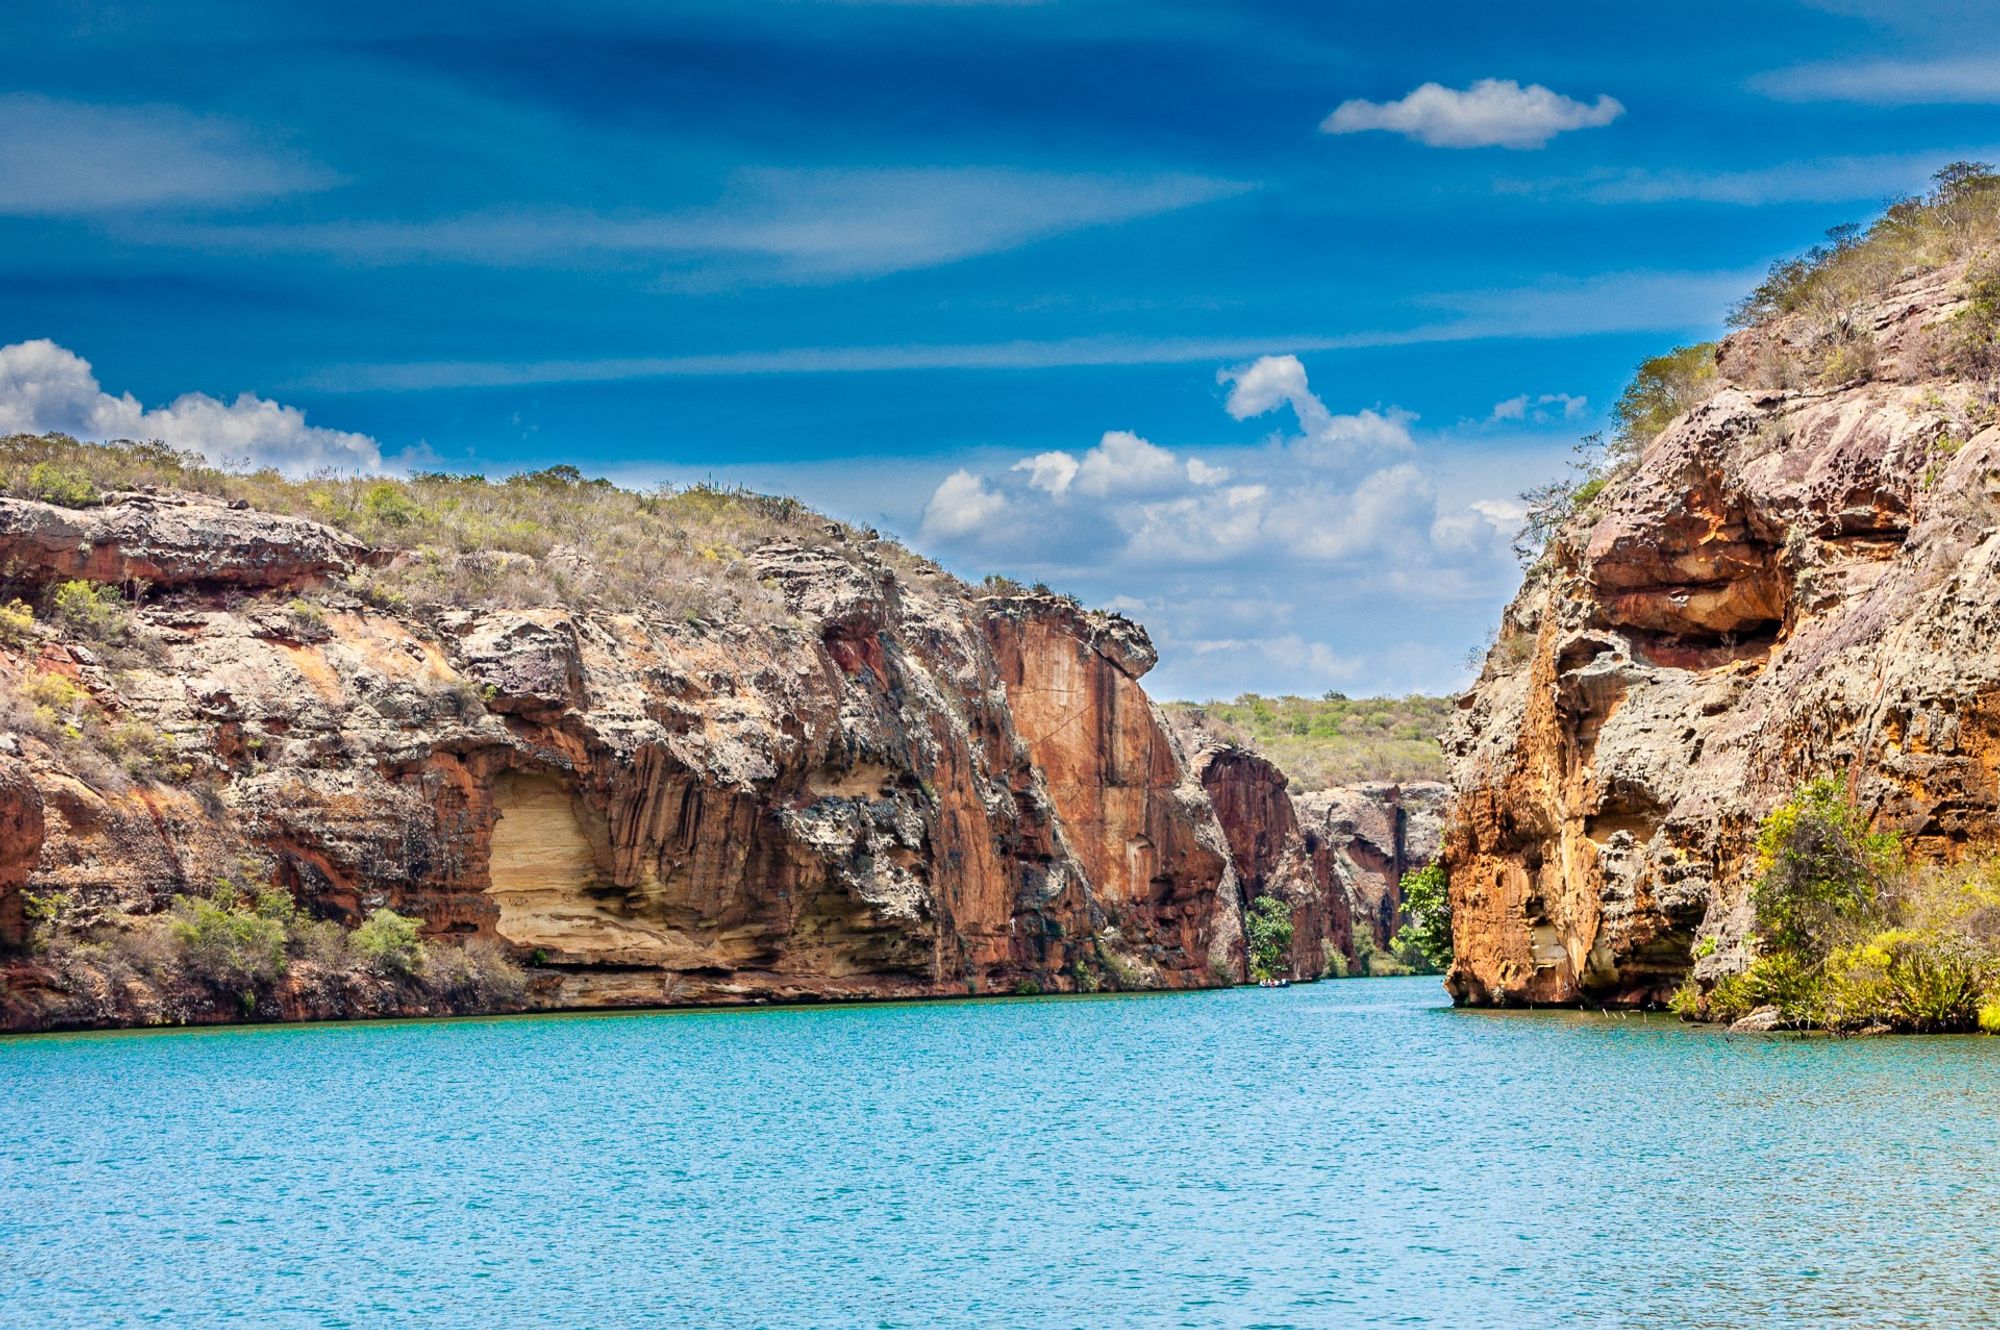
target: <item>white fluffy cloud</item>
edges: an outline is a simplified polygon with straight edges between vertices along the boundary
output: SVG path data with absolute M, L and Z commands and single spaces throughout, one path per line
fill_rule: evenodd
M 130 393 L 114 396 L 102 390 L 88 361 L 51 341 L 38 339 L 0 347 L 0 434 L 59 432 L 90 440 L 156 439 L 215 461 L 274 467 L 294 474 L 321 469 L 374 470 L 382 464 L 380 446 L 369 436 L 308 425 L 302 411 L 244 392 L 229 403 L 202 393 L 188 393 L 163 406 L 147 409 Z
M 1128 431 L 1107 431 L 1098 444 L 1079 457 L 1062 450 L 1047 451 L 1018 461 L 1009 470 L 1026 475 L 1028 485 L 1058 499 L 1074 494 L 1099 499 L 1115 495 L 1160 494 L 1186 485 L 1211 486 L 1229 478 L 1230 471 L 1197 458 L 1183 458 Z
M 1171 489 L 1187 482 L 1184 463 L 1171 452 L 1127 431 L 1110 431 L 1103 435 L 1099 444 L 1083 454 L 1074 485 L 1079 494 L 1101 498 L 1121 494 L 1151 493 Z
M 1562 132 L 1608 125 L 1624 112 L 1623 104 L 1608 95 L 1599 95 L 1594 103 L 1580 102 L 1536 83 L 1524 87 L 1514 80 L 1483 79 L 1460 91 L 1432 82 L 1422 85 L 1400 99 L 1381 103 L 1356 98 L 1344 102 L 1319 126 L 1324 133 L 1343 134 L 1380 130 L 1401 134 L 1432 147 L 1466 148 L 1495 146 L 1513 149 L 1537 149 Z
M 924 511 L 921 530 L 924 538 L 950 541 L 977 536 L 994 528 L 1006 514 L 1009 506 L 1006 498 L 989 487 L 985 480 L 962 468 L 940 483 Z
M 1512 579 L 1506 552 L 1521 513 L 1503 500 L 1447 504 L 1409 431 L 1417 417 L 1397 407 L 1338 415 L 1315 393 L 1297 356 L 1268 356 L 1217 376 L 1228 388 L 1223 410 L 1240 420 L 1289 406 L 1301 432 L 1231 452 L 1228 467 L 1115 429 L 1079 455 L 1057 450 L 1024 456 L 991 475 L 956 469 L 939 484 L 923 514 L 922 537 L 978 566 L 997 563 L 1068 586 L 1103 576 L 1140 589 L 1179 574 L 1313 582 L 1327 599 L 1357 582 L 1394 587 L 1412 603 L 1463 598 L 1469 585 L 1485 588 L 1493 569 Z M 1149 622 L 1172 632 L 1175 619 L 1193 615 L 1207 625 L 1197 636 L 1248 641 L 1242 632 L 1214 633 L 1218 603 L 1196 611 L 1186 598 L 1169 598 Z M 1522 410 L 1563 410 L 1568 397 L 1548 394 L 1522 400 Z
M 1391 406 L 1386 412 L 1368 409 L 1349 415 L 1335 415 L 1308 386 L 1305 368 L 1295 355 L 1266 355 L 1244 368 L 1218 371 L 1217 383 L 1231 385 L 1224 407 L 1234 419 L 1242 420 L 1290 405 L 1302 433 L 1297 442 L 1301 460 L 1321 464 L 1341 465 L 1360 459 L 1409 453 L 1415 447 L 1409 429 L 1416 415 Z
M 1587 396 L 1564 393 L 1545 393 L 1538 395 L 1524 393 L 1494 404 L 1486 423 L 1519 422 L 1548 423 L 1557 420 L 1576 420 L 1587 414 L 1590 406 Z

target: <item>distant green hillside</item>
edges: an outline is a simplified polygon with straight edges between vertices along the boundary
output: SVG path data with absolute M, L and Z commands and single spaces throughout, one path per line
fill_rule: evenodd
M 1337 694 L 1320 699 L 1244 694 L 1231 701 L 1165 703 L 1164 707 L 1179 725 L 1256 749 L 1286 772 L 1295 791 L 1370 780 L 1442 780 L 1442 755 L 1436 737 L 1452 708 L 1452 699 L 1412 695 L 1401 698 L 1348 699 Z

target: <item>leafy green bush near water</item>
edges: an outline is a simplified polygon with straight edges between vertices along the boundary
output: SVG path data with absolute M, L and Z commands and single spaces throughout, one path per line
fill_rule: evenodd
M 1267 895 L 1256 898 L 1245 911 L 1245 929 L 1251 977 L 1260 982 L 1276 979 L 1283 976 L 1285 956 L 1291 945 L 1295 932 L 1291 907 L 1279 898 Z
M 1837 783 L 1823 779 L 1807 785 L 1763 821 L 1757 842 L 1759 876 L 1752 891 L 1754 956 L 1746 969 L 1704 988 L 1691 979 L 1675 998 L 1674 1009 L 1695 1019 L 1731 1021 L 1769 1005 L 1788 1027 L 1842 1032 L 1876 1028 L 1915 1033 L 2000 1031 L 2000 861 L 1987 859 L 1952 865 L 1913 863 L 1894 834 L 1871 832 Z
M 355 991 L 355 985 L 375 984 L 392 1010 L 398 993 L 417 1003 L 440 1003 L 455 1011 L 486 1011 L 516 1008 L 526 995 L 526 976 L 496 945 L 476 940 L 461 946 L 426 944 L 415 919 L 386 908 L 375 910 L 354 930 L 301 913 L 290 893 L 273 887 L 247 893 L 225 877 L 201 895 L 176 895 L 167 911 L 155 914 L 87 910 L 75 891 L 28 895 L 31 955 L 55 975 L 55 987 L 77 1000 L 81 1017 L 130 1019 L 134 988 L 151 991 L 169 1012 L 194 1013 L 187 1000 L 206 995 L 253 1015 L 270 1009 L 268 1000 L 282 982 Z
M 1440 973 L 1450 965 L 1452 958 L 1452 918 L 1444 866 L 1438 862 L 1403 875 L 1401 882 L 1403 909 L 1409 920 L 1397 933 L 1392 944 L 1396 955 L 1412 968 Z

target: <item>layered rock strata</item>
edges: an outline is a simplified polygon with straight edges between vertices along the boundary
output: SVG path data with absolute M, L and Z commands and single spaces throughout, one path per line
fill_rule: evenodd
M 1193 766 L 1226 836 L 1246 906 L 1260 896 L 1274 896 L 1290 905 L 1295 934 L 1287 958 L 1287 978 L 1316 979 L 1332 968 L 1335 954 L 1348 966 L 1358 961 L 1357 934 L 1374 950 L 1387 952 L 1401 922 L 1402 874 L 1430 863 L 1437 854 L 1446 786 L 1433 782 L 1373 782 L 1293 795 L 1283 772 L 1265 757 L 1239 746 L 1202 741 L 1198 731 L 1184 731 Z
M 1751 840 L 1758 819 L 1807 779 L 1835 775 L 1877 826 L 1901 830 L 1918 853 L 1949 857 L 2000 838 L 2000 440 L 1986 386 L 1938 374 L 1936 351 L 1962 307 L 1958 272 L 1912 278 L 1854 316 L 1848 334 L 1868 339 L 1876 363 L 1871 381 L 1807 388 L 1764 387 L 1807 335 L 1797 321 L 1731 336 L 1719 349 L 1717 391 L 1666 429 L 1560 537 L 1507 612 L 1497 643 L 1445 740 L 1458 798 L 1446 840 L 1457 955 L 1448 986 L 1463 1003 L 1659 1003 L 1692 971 L 1703 978 L 1742 968 L 1750 925 Z
M 80 511 L 0 499 L 0 561 L 15 592 L 43 593 L 58 578 L 142 586 L 130 642 L 112 651 L 42 628 L 0 654 L 0 682 L 17 719 L 0 765 L 0 945 L 11 952 L 6 1018 L 18 1029 L 46 1019 L 53 982 L 25 952 L 24 901 L 67 893 L 86 914 L 143 915 L 223 878 L 277 883 L 309 913 L 351 924 L 381 906 L 417 917 L 434 940 L 493 939 L 530 968 L 536 1006 L 578 1006 L 1213 984 L 1241 978 L 1240 892 L 1221 827 L 1138 681 L 1154 657 L 1139 627 L 1050 596 L 974 597 L 942 574 L 899 575 L 863 540 L 773 541 L 745 556 L 784 600 L 782 623 L 717 625 L 670 615 L 505 607 L 421 616 L 365 600 L 338 579 L 361 563 L 387 559 L 329 528 L 185 496 L 141 495 Z M 60 694 L 65 706 L 156 735 L 167 774 L 129 778 L 87 765 L 54 724 L 28 723 L 34 698 Z M 332 1014 L 279 992 L 285 1014 Z

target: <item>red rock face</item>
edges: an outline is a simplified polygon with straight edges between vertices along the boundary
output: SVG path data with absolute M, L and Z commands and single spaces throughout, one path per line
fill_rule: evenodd
M 1103 920 L 1098 937 L 1168 987 L 1207 983 L 1210 969 L 1239 973 L 1231 936 L 1237 915 L 1228 852 L 1158 713 L 1136 682 L 1136 671 L 1152 664 L 1150 647 L 1133 627 L 1111 632 L 1107 621 L 1044 598 L 987 600 L 985 626 L 1016 729 L 1042 782 L 1069 849 Z
M 0 757 L 0 952 L 20 949 L 26 941 L 26 923 L 21 892 L 38 861 L 44 836 L 43 803 L 27 766 L 15 760 Z
M 1405 922 L 1401 884 L 1404 875 L 1433 863 L 1439 852 L 1444 812 L 1448 802 L 1449 788 L 1436 782 L 1370 782 L 1308 793 L 1295 798 L 1299 819 L 1319 861 L 1325 862 L 1324 879 L 1336 885 L 1349 903 L 1354 934 L 1365 935 L 1377 951 L 1389 951 L 1395 934 Z
M 111 519 L 0 499 L 0 528 L 40 577 L 160 575 L 137 615 L 146 660 L 118 671 L 47 629 L 32 651 L 0 651 L 0 689 L 18 695 L 52 670 L 75 682 L 105 718 L 159 734 L 188 775 L 160 785 L 86 767 L 52 740 L 27 739 L 19 779 L 0 782 L 0 939 L 20 941 L 20 889 L 73 892 L 87 910 L 147 913 L 221 878 L 277 883 L 312 913 L 351 924 L 382 906 L 417 916 L 435 940 L 491 938 L 532 968 L 535 1004 L 585 1006 L 1012 991 L 1016 986 L 1192 987 L 1240 976 L 1240 898 L 1221 829 L 1136 679 L 1153 661 L 1143 630 L 1047 596 L 975 601 L 943 578 L 912 584 L 861 547 L 772 544 L 752 554 L 760 580 L 782 591 L 791 617 L 772 626 L 696 624 L 668 614 L 580 614 L 553 608 L 448 613 L 431 622 L 369 606 L 328 583 L 312 593 L 322 612 L 305 622 L 285 609 L 293 588 L 371 554 L 308 522 L 290 558 L 266 515 L 158 499 L 137 509 L 176 514 L 171 531 L 146 516 L 143 548 Z M 17 976 L 7 1020 L 29 1028 L 55 1008 L 50 976 L 29 966 Z M 288 1016 L 339 1015 L 340 995 L 287 983 L 270 998 Z M 354 994 L 354 1014 L 394 1010 L 394 994 Z M 88 521 L 87 556 L 58 554 Z M 46 834 L 26 834 L 32 808 L 46 808 Z M 229 1019 L 227 1003 L 175 1018 Z
M 1319 978 L 1328 969 L 1329 948 L 1351 962 L 1355 958 L 1350 897 L 1338 877 L 1332 846 L 1301 830 L 1285 774 L 1264 757 L 1237 747 L 1211 747 L 1195 755 L 1194 766 L 1228 841 L 1247 907 L 1260 896 L 1274 896 L 1288 905 L 1295 930 L 1284 976 L 1293 979 Z
M 1706 978 L 1742 968 L 1750 929 L 1751 837 L 1760 818 L 1807 779 L 1839 776 L 1878 826 L 1898 828 L 1919 853 L 1951 858 L 2000 841 L 1994 736 L 2000 735 L 2000 571 L 2000 513 L 1991 496 L 2000 450 L 1983 386 L 1935 377 L 1934 358 L 1914 351 L 1955 316 L 1957 273 L 1918 277 L 1855 319 L 1880 340 L 1876 382 L 1784 392 L 1753 386 L 1783 328 L 1740 334 L 1722 345 L 1720 391 L 1672 424 L 1559 542 L 1508 611 L 1498 643 L 1446 739 L 1457 795 L 1445 852 L 1454 907 L 1453 995 L 1465 1003 L 1661 1003 L 1690 972 Z

